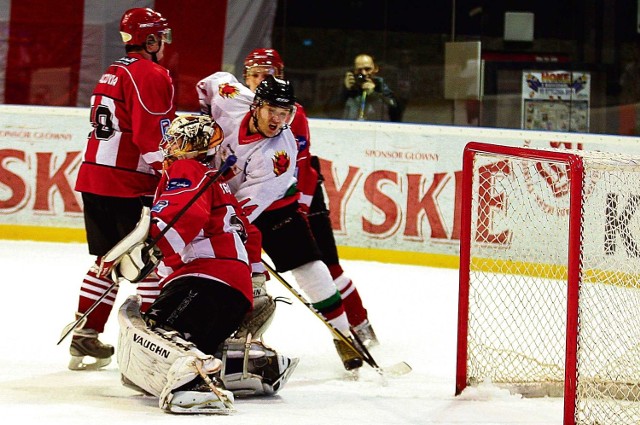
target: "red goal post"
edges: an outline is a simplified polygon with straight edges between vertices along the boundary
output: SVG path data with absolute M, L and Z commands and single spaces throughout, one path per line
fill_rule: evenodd
M 460 394 L 467 386 L 487 381 L 527 396 L 564 396 L 564 423 L 639 423 L 640 417 L 640 244 L 636 244 L 635 235 L 640 239 L 640 218 L 635 214 L 640 204 L 640 158 L 602 152 L 513 147 L 471 142 L 464 149 L 462 193 L 456 394 Z

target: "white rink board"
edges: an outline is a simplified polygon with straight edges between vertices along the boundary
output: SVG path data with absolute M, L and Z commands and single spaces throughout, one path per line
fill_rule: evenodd
M 519 146 L 573 148 L 640 154 L 640 138 L 597 135 L 419 125 L 312 120 L 312 150 L 319 156 L 330 160 L 323 169 L 326 188 L 337 187 L 340 194 L 331 199 L 330 206 L 338 243 L 342 245 L 441 254 L 459 255 L 459 210 L 455 207 L 459 203 L 463 148 L 470 141 Z M 552 214 L 556 222 L 566 212 L 567 199 L 555 199 L 556 205 L 540 205 L 539 215 Z M 511 229 L 514 241 L 531 244 L 524 222 L 521 228 Z M 547 191 L 548 187 L 537 187 L 536 190 Z M 349 181 L 349 189 L 344 188 L 345 181 Z M 353 180 L 346 179 L 352 174 Z
M 554 146 L 640 154 L 640 138 L 597 135 L 443 126 L 363 122 L 310 119 L 312 152 L 322 159 L 325 186 L 338 246 L 413 253 L 457 256 L 459 251 L 459 212 L 456 206 L 460 193 L 462 151 L 467 142 L 474 141 L 519 146 L 549 147 Z M 82 229 L 81 199 L 73 188 L 86 136 L 89 130 L 89 108 L 61 108 L 0 105 L 0 226 L 33 226 Z

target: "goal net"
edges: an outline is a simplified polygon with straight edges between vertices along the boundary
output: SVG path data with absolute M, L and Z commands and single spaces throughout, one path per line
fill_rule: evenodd
M 640 158 L 600 152 L 509 147 L 470 142 L 464 152 L 456 395 L 468 386 L 488 381 L 527 396 L 564 396 L 564 424 L 640 424 L 640 212 Z

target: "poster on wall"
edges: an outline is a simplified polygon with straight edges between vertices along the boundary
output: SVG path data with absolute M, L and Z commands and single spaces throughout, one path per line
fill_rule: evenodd
M 541 130 L 585 133 L 589 131 L 590 74 L 583 72 L 555 71 L 523 71 L 522 82 L 522 117 L 521 128 L 528 130 Z

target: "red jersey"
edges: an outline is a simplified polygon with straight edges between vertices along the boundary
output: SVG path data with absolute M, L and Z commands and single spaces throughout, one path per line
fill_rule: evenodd
M 240 291 L 251 303 L 253 299 L 251 275 L 247 252 L 244 245 L 249 224 L 235 197 L 225 182 L 218 182 L 212 184 L 186 211 L 160 240 L 157 245 L 164 257 L 157 270 L 162 279 L 161 287 L 181 276 L 190 275 L 213 279 L 224 283 Z M 149 236 L 154 237 L 160 233 L 175 216 L 193 197 L 216 171 L 193 159 L 176 160 L 163 174 L 157 191 L 152 210 L 152 223 Z
M 174 95 L 173 83 L 167 69 L 150 60 L 144 59 L 141 54 L 131 53 L 110 65 L 100 79 L 94 90 L 91 100 L 91 114 L 90 119 L 93 129 L 89 135 L 75 186 L 77 191 L 101 195 L 127 198 L 153 194 L 157 186 L 163 158 L 159 145 L 166 130 L 175 116 Z
M 299 203 L 303 209 L 308 210 L 317 186 L 318 175 L 316 170 L 311 166 L 310 139 L 310 134 L 307 117 L 303 108 L 300 104 L 296 104 L 297 109 L 296 114 L 290 127 L 298 145 L 298 152 L 296 165 L 297 188 L 300 192 Z

